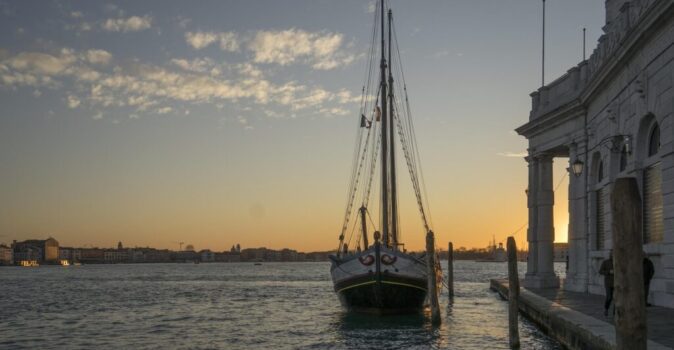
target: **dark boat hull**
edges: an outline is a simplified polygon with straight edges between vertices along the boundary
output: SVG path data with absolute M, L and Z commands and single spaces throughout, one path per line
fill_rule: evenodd
M 331 256 L 332 264 L 331 273 L 335 290 L 343 307 L 351 311 L 385 314 L 406 313 L 423 311 L 427 297 L 428 289 L 427 269 L 424 258 L 416 256 L 381 246 L 378 242 L 369 249 L 355 254 L 349 254 L 341 257 Z
M 419 312 L 423 309 L 427 291 L 425 285 L 426 281 L 394 277 L 392 276 L 382 276 L 382 280 L 378 283 L 374 275 L 370 275 L 344 282 L 342 286 L 336 286 L 338 296 L 342 305 L 349 310 L 354 311 L 381 314 L 394 314 Z

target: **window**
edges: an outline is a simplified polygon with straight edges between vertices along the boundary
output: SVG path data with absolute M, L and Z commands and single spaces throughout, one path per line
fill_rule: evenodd
M 664 227 L 663 216 L 662 177 L 661 164 L 657 155 L 660 148 L 660 133 L 658 125 L 656 123 L 650 132 L 648 142 L 648 157 L 646 160 L 646 167 L 643 174 L 643 239 L 644 243 L 662 242 L 663 238 Z
M 596 211 L 595 216 L 595 249 L 600 250 L 604 249 L 605 235 L 605 192 L 601 183 L 604 177 L 603 163 L 598 153 L 596 156 L 597 165 L 596 176 L 596 186 L 594 203 L 594 207 Z
M 658 152 L 660 148 L 660 134 L 659 127 L 656 123 L 649 136 L 649 140 L 648 157 L 650 157 L 658 153 Z
M 601 251 L 604 247 L 605 239 L 605 231 L 604 214 L 605 210 L 604 201 L 604 189 L 599 189 L 595 191 L 596 224 L 596 249 Z
M 663 200 L 661 188 L 662 180 L 660 162 L 648 167 L 644 172 L 644 209 L 643 218 L 644 226 L 643 230 L 644 236 L 644 243 L 660 242 L 663 238 Z
M 619 170 L 621 172 L 625 170 L 627 165 L 627 156 L 628 158 L 627 150 L 627 146 L 623 144 L 620 155 Z

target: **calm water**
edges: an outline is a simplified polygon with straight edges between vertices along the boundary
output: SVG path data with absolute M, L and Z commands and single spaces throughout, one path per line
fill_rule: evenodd
M 424 316 L 391 316 L 382 318 L 347 314 L 340 307 L 329 278 L 329 263 L 265 263 L 258 267 L 251 263 L 229 264 L 198 264 L 90 265 L 74 267 L 0 268 L 0 349 L 60 348 L 77 349 L 102 348 L 282 349 L 370 349 L 374 348 L 463 349 L 507 349 L 507 304 L 488 289 L 488 278 L 506 277 L 506 264 L 458 261 L 455 265 L 455 279 L 456 297 L 453 305 L 444 310 L 442 327 L 432 328 Z M 522 349 L 561 349 L 557 344 L 541 333 L 528 320 L 520 320 Z M 448 300 L 444 294 L 440 301 L 445 308 Z

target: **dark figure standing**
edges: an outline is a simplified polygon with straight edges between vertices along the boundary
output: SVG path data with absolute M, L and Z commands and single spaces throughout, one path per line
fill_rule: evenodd
M 604 276 L 604 283 L 606 295 L 605 299 L 604 308 L 604 315 L 608 317 L 608 310 L 613 299 L 614 283 L 614 276 L 613 263 L 612 250 L 609 254 L 609 258 L 603 261 L 600 268 L 599 273 Z
M 645 298 L 646 306 L 652 306 L 648 301 L 648 297 L 650 286 L 651 279 L 653 278 L 655 272 L 654 270 L 654 266 L 651 260 L 644 253 L 643 266 L 644 284 Z

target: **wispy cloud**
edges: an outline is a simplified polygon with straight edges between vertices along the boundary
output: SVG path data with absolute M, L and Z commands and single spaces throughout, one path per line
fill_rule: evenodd
M 104 50 L 100 50 L 96 49 L 97 50 L 88 50 L 86 53 L 86 59 L 87 59 L 89 63 L 96 64 L 102 64 L 104 65 L 109 63 L 112 57 L 112 55 L 108 52 Z
M 238 34 L 231 32 L 187 32 L 185 35 L 186 42 L 191 46 L 197 50 L 205 48 L 217 42 L 218 42 L 222 51 L 235 52 L 239 50 L 239 43 Z
M 522 158 L 527 156 L 529 154 L 526 152 L 498 152 L 497 155 L 505 157 Z
M 374 0 L 370 0 L 365 6 L 365 12 L 368 13 L 374 13 L 376 9 L 377 6 L 375 1 Z
M 129 32 L 145 30 L 150 28 L 152 24 L 152 17 L 148 16 L 138 17 L 140 16 L 132 16 L 127 18 L 112 18 L 108 19 L 101 24 L 102 28 L 107 31 L 118 32 Z
M 80 104 L 81 102 L 77 97 L 70 95 L 67 98 L 67 103 L 68 107 L 72 109 L 77 108 Z
M 232 64 L 218 63 L 209 58 L 197 58 L 190 60 L 177 58 L 169 60 L 165 65 L 149 64 L 137 61 L 119 66 L 111 54 L 103 50 L 78 51 L 66 48 L 54 52 L 20 52 L 13 55 L 5 51 L 0 53 L 0 87 L 15 89 L 22 87 L 61 90 L 66 94 L 64 101 L 69 108 L 83 108 L 96 111 L 102 117 L 102 108 L 131 107 L 136 113 L 152 110 L 159 114 L 174 112 L 173 106 L 177 103 L 203 104 L 207 103 L 222 107 L 227 101 L 242 106 L 258 106 L 264 110 L 284 108 L 292 115 L 297 111 L 309 110 L 336 115 L 346 114 L 349 107 L 354 105 L 361 99 L 346 89 L 331 91 L 315 85 L 304 85 L 295 81 L 271 82 L 256 64 L 249 62 Z
M 281 31 L 259 31 L 249 44 L 249 48 L 253 53 L 255 63 L 273 63 L 281 65 L 287 65 L 298 61 L 310 64 L 316 69 L 326 70 L 354 62 L 355 56 L 351 54 L 347 54 L 340 50 L 344 41 L 342 33 L 316 32 L 309 32 L 297 29 L 289 29 Z

